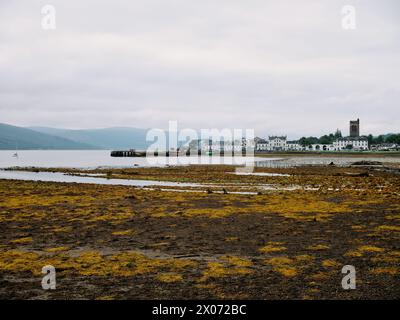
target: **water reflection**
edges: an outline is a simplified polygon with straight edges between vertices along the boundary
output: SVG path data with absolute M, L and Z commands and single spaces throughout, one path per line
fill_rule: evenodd
M 152 186 L 175 187 L 202 187 L 205 185 L 193 183 L 174 182 L 168 181 L 142 180 L 112 179 L 102 178 L 87 176 L 71 175 L 58 172 L 45 172 L 11 171 L 0 170 L 0 179 L 17 180 L 31 181 L 54 182 L 77 183 L 97 184 L 108 185 L 115 185 L 132 186 L 141 187 Z

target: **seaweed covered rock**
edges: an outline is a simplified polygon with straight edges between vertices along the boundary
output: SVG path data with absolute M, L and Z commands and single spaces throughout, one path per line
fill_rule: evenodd
M 383 165 L 383 163 L 378 161 L 371 161 L 363 160 L 361 161 L 354 162 L 350 165 L 353 166 L 379 166 Z

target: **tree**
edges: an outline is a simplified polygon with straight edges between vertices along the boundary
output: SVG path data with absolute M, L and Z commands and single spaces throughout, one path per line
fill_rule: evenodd
M 369 145 L 374 144 L 374 136 L 373 138 L 372 134 L 370 134 L 367 136 L 368 142 Z
M 299 139 L 299 144 L 304 147 L 309 146 L 313 144 L 331 144 L 338 139 L 342 137 L 341 131 L 338 128 L 335 133 L 331 133 L 328 135 L 324 135 L 318 138 L 310 136 L 311 137 L 303 137 Z M 388 134 L 376 136 L 369 134 L 367 137 L 369 145 L 388 143 L 400 144 L 400 133 L 396 134 Z M 351 145 L 346 149 L 354 149 Z
M 385 139 L 383 135 L 380 135 L 374 139 L 374 143 L 376 144 L 380 144 L 385 142 Z
M 316 137 L 302 137 L 299 141 L 300 144 L 305 147 L 306 146 L 313 144 L 317 144 L 319 143 L 319 139 Z
M 333 134 L 328 135 L 330 136 L 326 135 L 325 135 L 319 138 L 319 143 L 322 144 L 331 144 L 333 142 L 334 138 Z
M 299 139 L 299 144 L 304 147 L 306 147 L 307 146 L 306 139 L 307 138 L 303 137 Z
M 391 135 L 386 138 L 386 142 L 389 143 L 393 143 L 400 144 L 400 134 L 393 134 Z
M 342 134 L 340 130 L 338 129 L 337 129 L 334 135 L 335 138 L 338 139 L 336 138 L 341 138 L 342 136 Z

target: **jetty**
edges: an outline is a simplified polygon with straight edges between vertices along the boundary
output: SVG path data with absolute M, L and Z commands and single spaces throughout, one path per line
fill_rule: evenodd
M 132 150 L 125 150 L 111 151 L 111 157 L 146 157 L 146 151 L 137 151 L 134 149 L 130 149 Z M 178 149 L 178 153 L 177 151 L 171 151 L 153 152 L 154 156 L 162 156 L 171 157 L 176 156 L 174 157 L 183 156 L 187 156 L 191 154 L 187 152 L 183 153 L 180 153 Z
M 111 157 L 144 157 L 146 156 L 146 152 L 144 151 L 137 151 L 134 149 L 130 149 L 132 150 L 123 150 L 111 151 Z
M 192 152 L 188 149 L 186 150 L 177 150 L 169 151 L 153 152 L 152 155 L 156 156 L 170 157 L 191 156 L 195 155 L 200 156 L 223 156 L 225 155 L 224 151 L 216 151 L 214 152 L 210 151 L 192 150 Z M 134 149 L 129 150 L 125 150 L 111 151 L 111 157 L 146 157 L 146 151 L 137 151 Z M 241 150 L 243 151 L 239 153 L 233 152 L 227 152 L 227 155 L 232 156 L 237 156 L 241 155 L 242 156 L 246 155 L 246 150 Z

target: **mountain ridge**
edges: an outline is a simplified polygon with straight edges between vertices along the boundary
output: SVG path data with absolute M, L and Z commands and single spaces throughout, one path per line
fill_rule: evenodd
M 93 129 L 69 129 L 45 127 L 29 127 L 29 129 L 42 133 L 53 135 L 81 143 L 97 146 L 102 149 L 145 149 L 153 142 L 147 142 L 146 137 L 148 129 L 135 128 L 129 127 L 117 127 Z
M 90 150 L 101 149 L 93 144 L 82 143 L 61 137 L 36 131 L 26 128 L 10 125 L 11 124 L 0 123 L 0 150 L 13 150 L 17 149 L 26 150 Z

